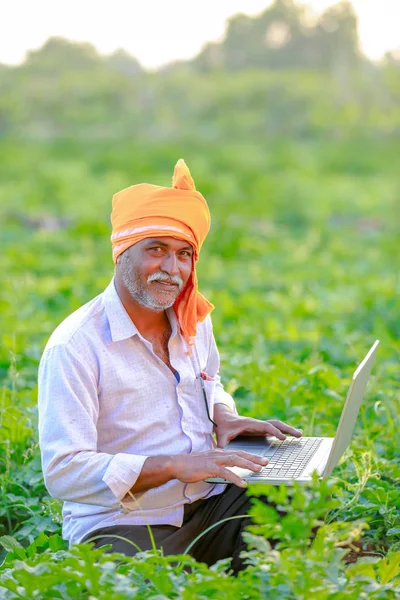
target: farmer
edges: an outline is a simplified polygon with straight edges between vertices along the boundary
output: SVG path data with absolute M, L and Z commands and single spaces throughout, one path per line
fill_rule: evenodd
M 227 452 L 222 449 L 228 441 L 240 434 L 269 434 L 285 440 L 286 433 L 300 438 L 302 432 L 276 420 L 264 421 L 238 416 L 232 397 L 223 389 L 219 375 L 219 358 L 213 335 L 210 313 L 213 307 L 198 291 L 195 267 L 201 247 L 210 227 L 210 214 L 206 201 L 196 189 L 186 164 L 180 159 L 175 168 L 172 188 L 146 184 L 134 185 L 114 195 L 111 218 L 113 229 L 112 240 L 115 275 L 105 291 L 72 314 L 55 330 L 46 346 L 39 368 L 39 432 L 45 483 L 51 495 L 64 501 L 63 516 L 63 535 L 71 544 L 95 538 L 95 546 L 112 543 L 112 549 L 129 555 L 151 548 L 149 525 L 157 545 L 167 554 L 181 554 L 195 538 L 211 525 L 227 517 L 245 514 L 249 506 L 242 479 L 225 467 L 244 467 L 256 472 L 266 463 L 265 459 L 243 452 Z M 222 558 L 233 557 L 232 568 L 236 572 L 242 567 L 239 554 L 245 547 L 240 535 L 246 521 L 242 519 L 233 519 L 219 525 L 201 537 L 190 551 L 196 559 L 211 564 Z M 236 485 L 210 484 L 203 479 L 217 476 L 224 477 Z

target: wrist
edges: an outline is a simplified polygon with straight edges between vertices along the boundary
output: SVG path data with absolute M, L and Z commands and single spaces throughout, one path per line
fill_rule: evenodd
M 164 456 L 165 461 L 164 468 L 166 473 L 168 477 L 168 480 L 177 479 L 177 478 L 179 455 L 173 455 L 169 456 Z
M 225 404 L 220 403 L 214 405 L 214 419 L 218 426 L 218 422 L 222 423 L 225 422 L 230 422 L 238 417 L 238 416 L 229 406 Z

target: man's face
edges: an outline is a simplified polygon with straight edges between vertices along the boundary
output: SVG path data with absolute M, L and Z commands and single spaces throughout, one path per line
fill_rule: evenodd
M 186 242 L 170 237 L 162 237 L 158 238 L 147 238 L 133 245 L 121 255 L 117 261 L 117 268 L 123 283 L 133 299 L 141 305 L 152 310 L 161 311 L 172 306 L 189 279 L 192 270 L 193 254 L 193 247 Z

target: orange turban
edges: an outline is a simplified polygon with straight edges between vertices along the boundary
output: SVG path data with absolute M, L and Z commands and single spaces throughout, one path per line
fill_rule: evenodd
M 189 345 L 193 344 L 198 320 L 202 322 L 214 307 L 198 291 L 197 275 L 195 267 L 201 247 L 210 227 L 210 213 L 206 200 L 196 189 L 189 170 L 183 159 L 179 159 L 175 167 L 171 188 L 148 184 L 140 184 L 129 187 L 113 195 L 111 219 L 112 227 L 111 239 L 113 251 L 113 259 L 115 264 L 118 256 L 131 246 L 145 238 L 166 236 L 188 241 L 194 249 L 192 273 L 185 287 L 175 301 L 174 308 L 183 336 Z

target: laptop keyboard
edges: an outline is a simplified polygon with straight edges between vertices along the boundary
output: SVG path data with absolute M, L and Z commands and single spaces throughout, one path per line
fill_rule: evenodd
M 279 478 L 294 479 L 300 476 L 312 457 L 315 453 L 323 440 L 320 438 L 310 438 L 304 439 L 288 438 L 283 441 L 277 440 L 272 442 L 269 450 L 276 448 L 272 455 L 268 452 L 267 456 L 269 460 L 268 465 L 259 472 L 253 473 L 251 477 Z

